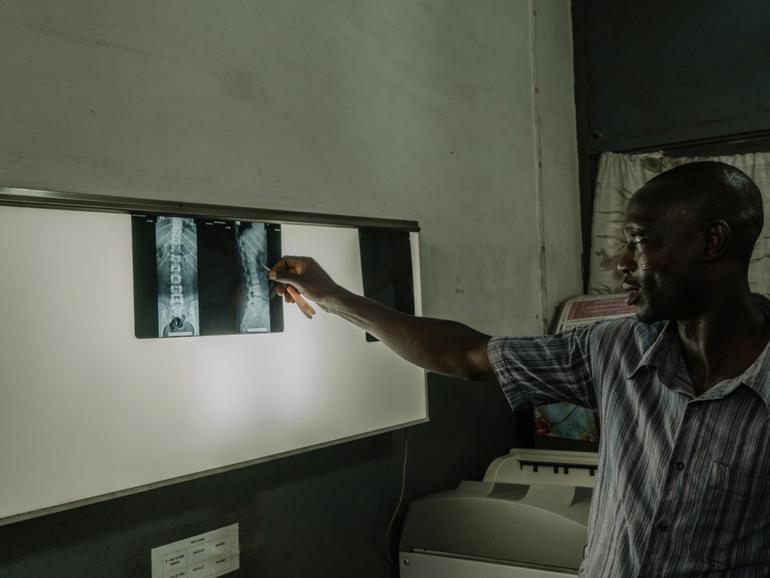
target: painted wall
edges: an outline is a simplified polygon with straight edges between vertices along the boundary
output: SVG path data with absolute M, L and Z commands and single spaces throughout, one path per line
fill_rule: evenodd
M 104 3 L 93 0 L 4 1 L 0 3 L 0 116 L 0 181 L 7 186 L 420 220 L 423 230 L 423 292 L 426 315 L 453 317 L 490 333 L 538 333 L 542 321 L 541 284 L 548 283 L 546 306 L 578 290 L 577 270 L 541 268 L 540 246 L 546 245 L 545 259 L 567 252 L 571 261 L 579 252 L 575 194 L 577 180 L 574 144 L 569 7 L 566 2 L 490 0 L 469 3 L 452 0 L 331 1 L 269 0 Z
M 424 313 L 457 319 L 489 333 L 537 333 L 557 301 L 579 291 L 579 230 L 569 3 L 545 0 L 446 0 L 208 1 L 107 3 L 85 0 L 0 1 L 0 185 L 20 187 L 418 220 L 421 224 Z M 145 576 L 151 547 L 237 520 L 242 526 L 243 576 L 384 577 L 393 573 L 380 554 L 386 550 L 383 531 L 400 493 L 401 431 L 0 528 L 0 577 L 27 578 L 54 570 L 56 576 Z M 429 387 L 432 422 L 412 429 L 406 499 L 455 486 L 460 479 L 478 479 L 491 458 L 517 443 L 513 418 L 496 386 L 437 380 Z

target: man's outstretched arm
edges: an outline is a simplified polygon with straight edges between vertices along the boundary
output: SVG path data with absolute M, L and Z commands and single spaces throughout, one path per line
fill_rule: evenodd
M 448 375 L 476 380 L 497 381 L 487 358 L 487 347 L 490 337 L 457 322 L 413 316 L 393 310 L 372 300 L 352 293 L 334 282 L 329 276 L 313 259 L 304 257 L 283 257 L 268 274 L 269 278 L 277 283 L 278 292 L 290 303 L 294 301 L 288 286 L 292 287 L 327 311 L 348 320 L 376 337 L 392 350 L 405 359 L 428 370 Z

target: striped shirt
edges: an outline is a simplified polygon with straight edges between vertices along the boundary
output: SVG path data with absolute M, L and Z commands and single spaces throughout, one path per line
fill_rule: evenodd
M 580 327 L 555 336 L 518 338 L 492 338 L 487 349 L 490 362 L 512 408 L 566 401 L 597 410 L 601 429 L 598 469 L 588 527 L 588 544 L 579 575 L 588 578 L 675 577 L 748 578 L 770 576 L 770 355 L 767 348 L 741 376 L 721 382 L 697 397 L 681 352 L 681 344 L 673 323 L 645 324 L 630 318 Z

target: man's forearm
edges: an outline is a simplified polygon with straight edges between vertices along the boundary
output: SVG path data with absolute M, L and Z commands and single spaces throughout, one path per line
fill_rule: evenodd
M 342 289 L 324 303 L 326 311 L 336 314 L 369 332 L 402 357 L 411 362 L 431 371 L 470 379 L 493 380 L 486 354 L 486 346 L 490 337 L 457 322 L 419 317 L 399 312 L 366 298 Z

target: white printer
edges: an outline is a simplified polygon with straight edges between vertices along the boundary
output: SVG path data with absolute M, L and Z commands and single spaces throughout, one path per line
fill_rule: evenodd
M 514 449 L 507 455 L 496 459 L 490 464 L 482 482 L 463 481 L 457 489 L 424 497 L 411 504 L 406 515 L 400 546 L 400 577 L 406 578 L 553 578 L 577 575 L 586 542 L 589 507 L 597 466 L 597 453 L 525 449 Z

